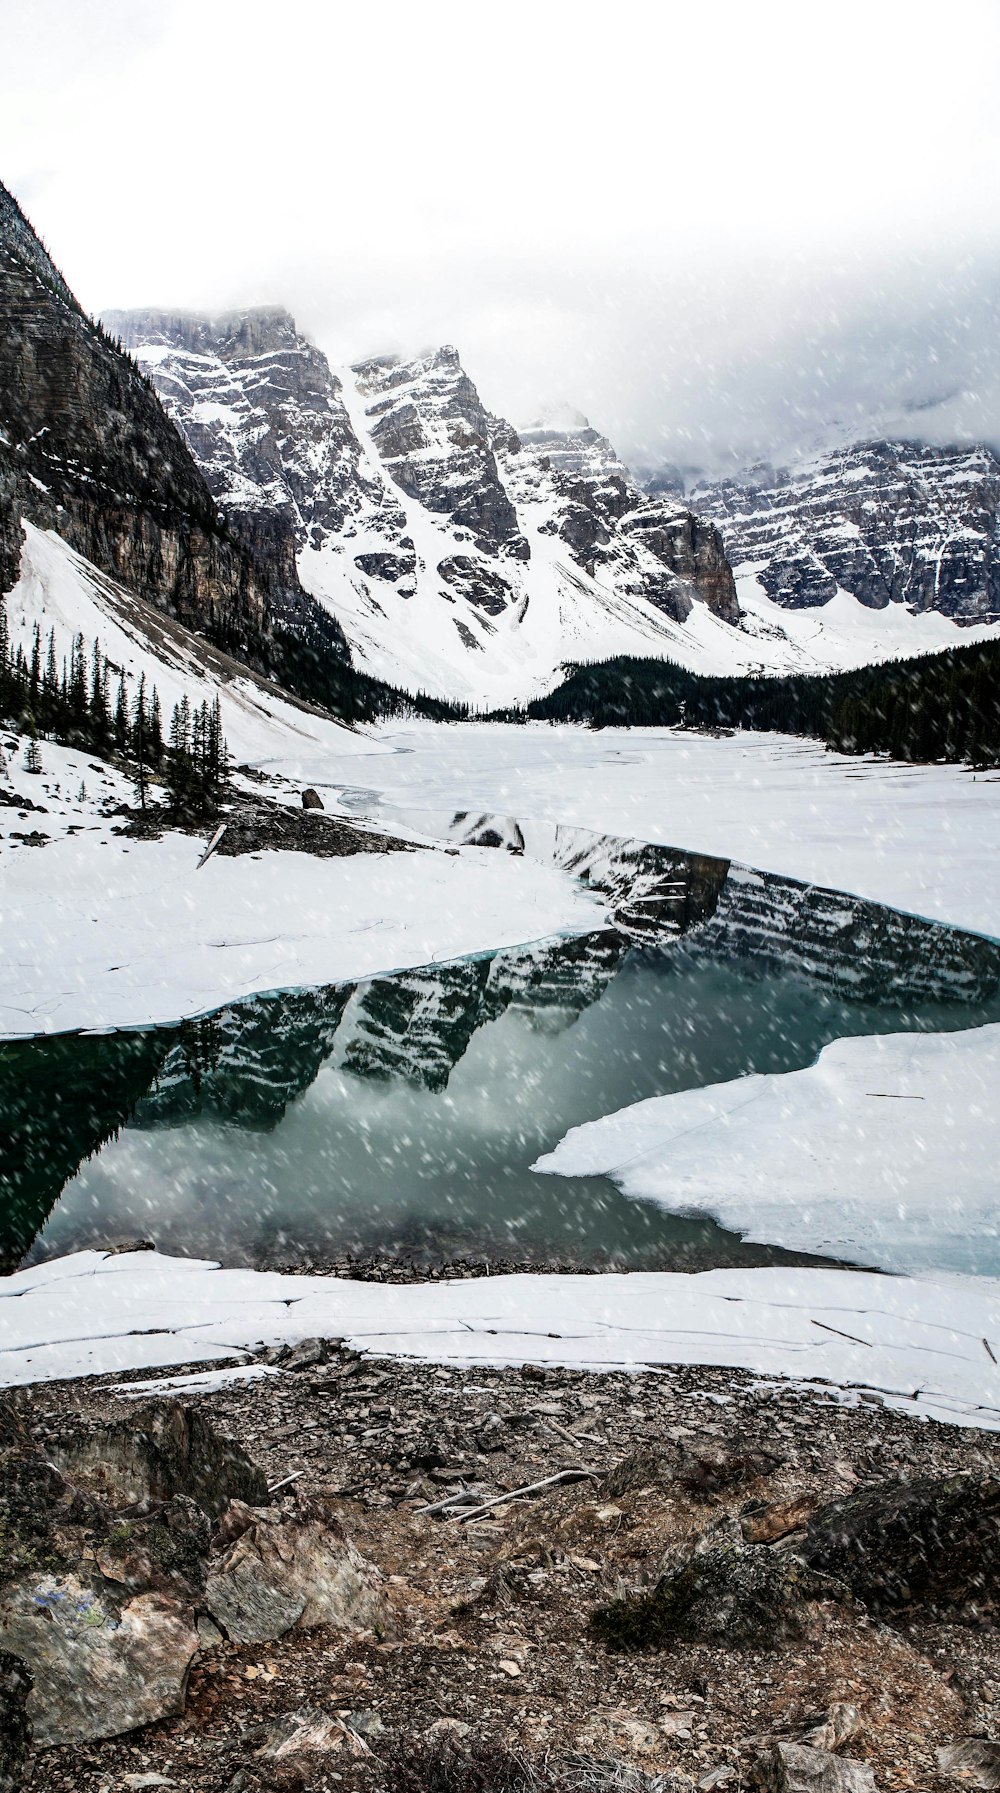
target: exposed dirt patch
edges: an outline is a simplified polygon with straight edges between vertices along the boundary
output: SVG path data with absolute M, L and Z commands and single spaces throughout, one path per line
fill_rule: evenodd
M 221 823 L 226 829 L 215 851 L 221 856 L 238 856 L 272 850 L 303 852 L 316 857 L 342 857 L 365 853 L 381 854 L 424 850 L 413 843 L 389 836 L 371 827 L 314 809 L 294 809 L 249 793 L 231 794 L 216 818 L 209 821 L 174 820 L 164 807 L 122 808 L 118 812 L 124 823 L 115 831 L 133 838 L 160 839 L 166 831 L 180 831 L 208 841 Z

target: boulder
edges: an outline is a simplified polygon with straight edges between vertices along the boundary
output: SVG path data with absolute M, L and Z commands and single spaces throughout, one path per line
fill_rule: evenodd
M 593 1611 L 589 1627 L 612 1650 L 665 1646 L 677 1640 L 718 1643 L 731 1647 L 769 1648 L 810 1634 L 813 1622 L 811 1602 L 829 1595 L 832 1587 L 793 1556 L 777 1553 L 764 1546 L 742 1545 L 732 1540 L 698 1551 L 683 1566 L 663 1577 L 651 1592 L 618 1599 Z
M 835 1755 L 828 1751 L 799 1744 L 782 1742 L 774 1745 L 758 1764 L 757 1783 L 767 1793 L 875 1793 L 876 1785 L 872 1768 L 867 1764 Z
M 865 1603 L 872 1612 L 883 1616 L 915 1604 L 941 1609 L 992 1607 L 1000 1594 L 1000 1481 L 972 1473 L 881 1484 L 822 1508 L 810 1522 L 801 1555 L 814 1570 L 835 1577 Z
M 145 1592 L 119 1605 L 73 1571 L 22 1577 L 0 1592 L 0 1641 L 26 1664 L 34 1683 L 25 1705 L 39 1747 L 113 1736 L 182 1712 L 189 1668 L 199 1642 L 191 1605 L 168 1596 Z
M 847 1702 L 834 1702 L 822 1720 L 811 1728 L 798 1740 L 814 1749 L 836 1751 L 857 1734 L 861 1727 L 861 1716 L 857 1706 Z
M 302 791 L 301 797 L 302 809 L 307 810 L 323 810 L 324 806 L 318 792 L 311 786 Z
M 187 1497 L 211 1517 L 218 1517 L 233 1498 L 255 1507 L 267 1504 L 267 1478 L 235 1442 L 218 1432 L 199 1408 L 175 1402 L 158 1402 L 130 1412 L 127 1417 L 96 1432 L 71 1432 L 52 1444 L 48 1455 L 67 1480 L 119 1508 L 151 1501 L 166 1501 L 179 1494 Z
M 943 1775 L 954 1777 L 963 1787 L 990 1790 L 1000 1789 L 1000 1742 L 981 1739 L 965 1739 L 937 1750 L 938 1769 Z
M 339 1718 L 330 1716 L 315 1708 L 304 1707 L 287 1715 L 269 1728 L 263 1742 L 254 1753 L 261 1760 L 282 1761 L 306 1751 L 326 1753 L 340 1748 L 344 1740 L 345 1726 Z
M 292 1628 L 325 1625 L 344 1630 L 361 1630 L 377 1625 L 385 1618 L 378 1572 L 337 1529 L 315 1517 L 305 1517 L 277 1525 L 260 1518 L 242 1534 L 208 1576 L 203 1603 L 212 1617 L 234 1643 L 254 1643 L 274 1640 Z
M 26 1708 L 32 1685 L 30 1674 L 23 1660 L 5 1651 L 0 1651 L 0 1793 L 15 1793 L 21 1785 L 23 1769 L 32 1734 L 31 1722 Z

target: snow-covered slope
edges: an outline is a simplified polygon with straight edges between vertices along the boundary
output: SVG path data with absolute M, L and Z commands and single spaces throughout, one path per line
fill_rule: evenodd
M 857 606 L 877 635 L 891 620 L 901 644 L 909 640 L 912 624 L 931 615 L 964 624 L 1000 622 L 1000 459 L 987 447 L 939 448 L 911 442 L 869 441 L 842 448 L 792 472 L 761 464 L 742 478 L 694 489 L 690 499 L 696 511 L 719 526 L 747 602 L 752 588 L 788 611 L 809 611 L 824 621 L 837 610 L 836 628 L 843 628 L 845 607 L 860 628 Z M 950 641 L 969 639 L 952 629 Z
M 20 577 L 4 600 L 12 646 L 22 645 L 29 657 L 37 624 L 43 647 L 54 629 L 57 664 L 70 657 L 74 637 L 82 635 L 87 653 L 97 639 L 115 677 L 124 674 L 130 711 L 134 706 L 141 676 L 157 690 L 165 718 L 186 695 L 194 706 L 219 696 L 224 730 L 232 759 L 278 770 L 283 776 L 304 782 L 328 766 L 330 756 L 373 751 L 372 743 L 317 711 L 297 703 L 101 573 L 55 534 L 25 522 Z
M 117 807 L 135 799 L 126 776 L 84 750 L 41 742 L 42 773 L 26 771 L 23 739 L 5 732 L 0 739 L 0 883 L 3 893 L 0 939 L 0 1037 L 173 1020 L 261 991 L 328 983 L 600 927 L 604 906 L 558 868 L 471 846 L 452 851 L 361 852 L 337 859 L 280 851 L 211 859 L 198 870 L 204 840 L 167 829 L 160 840 L 123 835 Z M 256 785 L 262 770 L 275 797 L 298 804 L 301 785 L 326 782 L 365 755 L 382 756 L 383 744 L 289 699 L 99 573 L 55 535 L 26 526 L 19 581 L 5 603 L 11 636 L 29 651 L 37 623 L 43 645 L 53 629 L 58 663 L 80 634 L 88 650 L 96 638 L 115 677 L 124 673 L 130 705 L 143 675 L 159 694 L 165 717 L 184 695 L 196 704 L 219 697 L 230 755 L 249 772 L 236 783 Z

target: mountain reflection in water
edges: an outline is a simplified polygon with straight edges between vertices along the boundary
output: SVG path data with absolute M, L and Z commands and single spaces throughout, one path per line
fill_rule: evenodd
M 176 1027 L 104 1036 L 64 1036 L 0 1046 L 0 1249 L 5 1264 L 139 1236 L 166 1250 L 253 1264 L 337 1262 L 347 1254 L 389 1254 L 427 1263 L 456 1256 L 631 1267 L 777 1261 L 785 1254 L 747 1246 L 702 1218 L 683 1218 L 626 1198 L 603 1178 L 566 1180 L 535 1175 L 528 1167 L 571 1126 L 648 1096 L 746 1074 L 799 1068 L 834 1037 L 911 1029 L 954 1029 L 1000 1019 L 1000 950 L 993 943 L 835 894 L 706 858 L 628 843 L 588 845 L 575 830 L 562 832 L 560 862 L 604 891 L 614 926 L 590 934 L 341 986 L 252 999 Z M 510 823 L 462 817 L 463 838 L 523 851 Z

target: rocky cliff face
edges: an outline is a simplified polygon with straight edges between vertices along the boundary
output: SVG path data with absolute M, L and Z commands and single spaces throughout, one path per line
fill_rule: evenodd
M 522 560 L 530 558 L 530 546 L 519 531 L 517 515 L 501 480 L 493 445 L 503 439 L 503 427 L 488 415 L 454 348 L 447 346 L 409 364 L 391 360 L 371 360 L 356 368 L 357 390 L 364 400 L 371 438 L 394 483 L 426 510 L 449 518 L 484 554 Z
M 579 414 L 547 418 L 522 435 L 489 411 L 451 346 L 409 361 L 378 357 L 336 375 L 284 312 L 268 310 L 213 319 L 153 313 L 109 314 L 107 322 L 134 351 L 202 467 L 209 487 L 245 536 L 279 516 L 295 539 L 302 582 L 341 621 L 362 664 L 401 683 L 450 696 L 520 696 L 550 680 L 561 660 L 615 651 L 669 652 L 679 623 L 701 606 L 717 619 L 739 625 L 735 589 L 719 536 L 674 498 L 644 499 L 612 448 Z
M 177 420 L 217 503 L 238 528 L 247 532 L 262 515 L 277 517 L 296 547 L 346 529 L 361 508 L 379 502 L 377 484 L 365 478 L 360 449 L 343 402 L 342 389 L 322 354 L 297 333 L 291 316 L 279 307 L 213 317 L 152 311 L 108 313 L 103 321 L 131 352 L 138 352 L 166 409 Z M 399 512 L 386 523 L 403 522 Z
M 293 620 L 307 608 L 294 568 L 292 548 L 273 516 L 256 529 L 257 551 L 252 551 L 226 523 L 188 446 L 164 412 L 152 387 L 110 336 L 83 313 L 10 194 L 0 186 L 0 442 L 0 585 L 6 590 L 17 575 L 21 516 L 56 531 L 89 560 L 141 597 L 258 665 L 269 662 L 273 619 Z M 345 654 L 345 644 L 330 630 L 332 650 Z
M 1000 459 L 988 448 L 939 448 L 910 443 L 875 441 L 831 453 L 797 474 L 758 465 L 744 478 L 694 489 L 691 506 L 719 529 L 734 567 L 755 570 L 760 586 L 774 602 L 790 610 L 824 607 L 841 588 L 871 610 L 897 605 L 914 614 L 933 610 L 964 624 L 1000 620 Z

